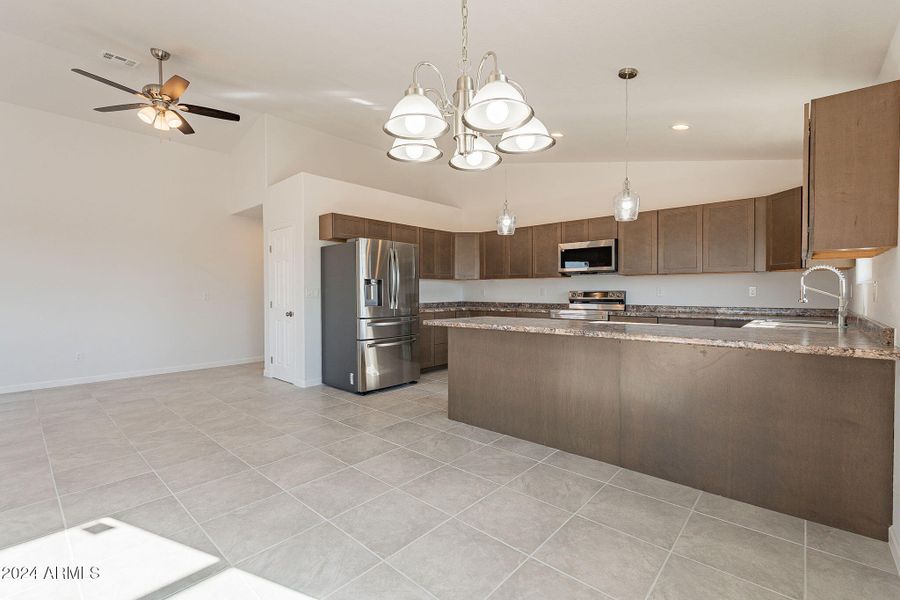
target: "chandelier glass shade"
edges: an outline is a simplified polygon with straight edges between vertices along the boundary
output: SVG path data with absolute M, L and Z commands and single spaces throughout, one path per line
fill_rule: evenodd
M 548 149 L 555 144 L 543 123 L 533 117 L 534 113 L 522 87 L 500 70 L 496 54 L 491 51 L 484 54 L 474 77 L 469 74 L 468 39 L 468 13 L 467 0 L 462 0 L 462 48 L 456 89 L 452 96 L 448 93 L 443 76 L 434 64 L 424 61 L 415 66 L 411 83 L 402 99 L 397 102 L 382 129 L 395 139 L 387 156 L 407 162 L 426 162 L 440 158 L 441 154 L 435 143 L 447 130 L 451 132 L 455 147 L 449 166 L 464 171 L 480 171 L 492 168 L 501 162 L 497 149 L 512 154 L 523 154 Z M 426 68 L 435 71 L 441 87 L 427 89 L 419 84 L 420 70 Z M 492 61 L 492 68 L 486 79 L 481 80 L 487 61 Z M 401 144 L 398 140 L 420 140 L 425 144 L 415 145 Z M 484 136 L 501 136 L 497 148 Z M 420 150 L 422 157 L 414 158 Z
M 551 148 L 556 142 L 542 122 L 536 117 L 532 117 L 526 124 L 518 128 L 503 133 L 496 147 L 499 151 L 510 154 L 520 154 L 538 152 Z
M 431 162 L 440 158 L 444 154 L 436 145 L 434 140 L 418 140 L 397 138 L 388 153 L 389 157 L 395 160 L 403 162 L 413 162 L 424 163 Z

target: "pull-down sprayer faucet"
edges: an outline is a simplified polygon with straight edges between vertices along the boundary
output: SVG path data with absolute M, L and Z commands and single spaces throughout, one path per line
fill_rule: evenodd
M 838 299 L 839 303 L 838 308 L 838 328 L 842 329 L 846 328 L 846 317 L 849 301 L 847 280 L 845 274 L 833 266 L 827 265 L 817 265 L 807 269 L 801 276 L 800 284 L 801 290 L 800 303 L 808 303 L 807 291 L 812 291 L 827 296 Z M 805 285 L 805 277 L 812 272 L 822 270 L 832 272 L 836 274 L 839 280 L 839 294 L 840 295 Z

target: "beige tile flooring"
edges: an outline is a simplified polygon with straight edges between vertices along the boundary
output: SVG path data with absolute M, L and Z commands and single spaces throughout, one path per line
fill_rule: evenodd
M 14 559 L 44 565 L 43 549 L 53 540 L 68 539 L 67 557 L 78 563 L 84 538 L 94 544 L 91 556 L 102 562 L 103 595 L 89 582 L 56 582 L 50 587 L 0 580 L 0 598 L 197 598 L 373 600 L 636 599 L 900 599 L 900 585 L 887 544 L 701 492 L 683 486 L 448 420 L 446 370 L 425 374 L 418 384 L 360 397 L 326 387 L 302 389 L 262 377 L 259 365 L 249 365 L 0 396 L 0 568 Z M 183 548 L 198 566 L 187 569 L 188 562 L 162 559 Z M 116 542 L 116 536 L 129 536 L 142 542 Z

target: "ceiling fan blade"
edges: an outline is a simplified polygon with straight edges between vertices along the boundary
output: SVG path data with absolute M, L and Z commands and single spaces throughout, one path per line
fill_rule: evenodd
M 74 67 L 71 71 L 97 81 L 118 89 L 130 94 L 143 98 L 145 97 L 141 92 L 99 76 Z
M 114 105 L 95 108 L 94 110 L 100 112 L 113 112 L 131 110 L 135 109 L 139 109 L 151 105 L 146 103 L 133 103 L 131 104 Z
M 160 91 L 161 95 L 168 96 L 173 101 L 177 101 L 183 94 L 191 82 L 177 75 L 173 75 L 164 83 Z
M 203 116 L 227 120 L 234 121 L 240 121 L 240 116 L 236 114 L 216 109 L 189 104 L 180 104 L 176 107 L 183 111 Z
M 191 126 L 187 121 L 183 115 L 178 115 L 181 121 L 181 125 L 176 128 L 182 132 L 182 133 L 187 135 L 195 133 L 194 129 Z

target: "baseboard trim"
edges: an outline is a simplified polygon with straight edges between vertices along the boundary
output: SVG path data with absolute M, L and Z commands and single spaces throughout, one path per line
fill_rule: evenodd
M 889 528 L 889 545 L 897 571 L 900 572 L 900 525 L 894 525 Z
M 148 376 L 174 373 L 263 362 L 264 356 L 243 358 L 158 368 L 96 375 L 74 378 L 27 383 L 0 387 L 0 394 L 20 392 L 116 380 Z
M 322 378 L 314 378 L 310 379 L 304 380 L 300 386 L 305 388 L 315 386 L 322 384 Z

